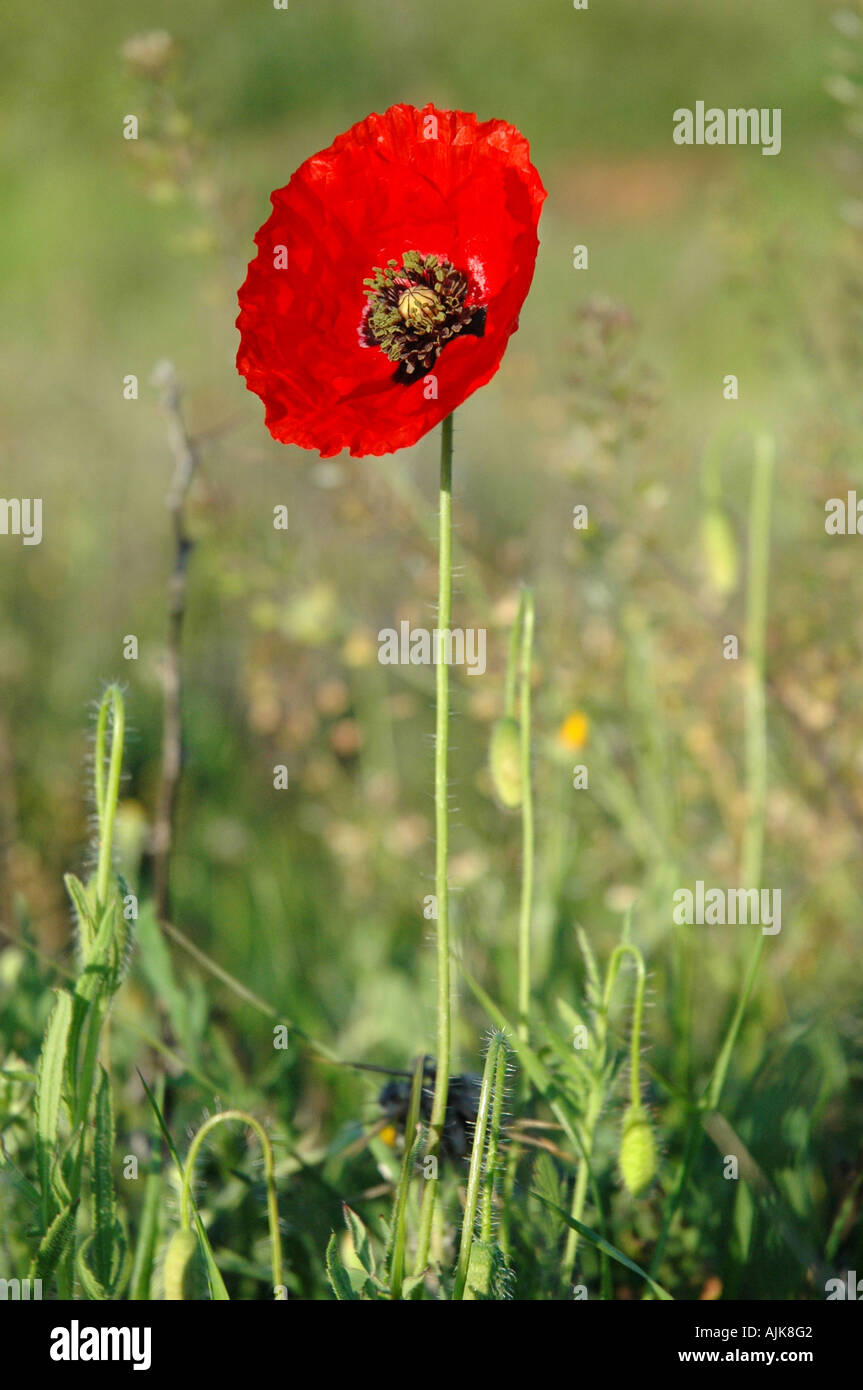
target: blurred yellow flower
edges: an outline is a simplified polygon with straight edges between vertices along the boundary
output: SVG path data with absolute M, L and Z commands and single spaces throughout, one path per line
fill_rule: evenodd
M 343 645 L 342 656 L 346 665 L 351 668 L 359 668 L 366 667 L 372 664 L 377 654 L 377 648 L 373 639 L 369 633 L 360 629 L 356 629 L 348 635 Z
M 589 718 L 582 710 L 575 710 L 569 714 L 563 722 L 558 732 L 558 742 L 569 751 L 578 751 L 586 744 L 589 730 Z

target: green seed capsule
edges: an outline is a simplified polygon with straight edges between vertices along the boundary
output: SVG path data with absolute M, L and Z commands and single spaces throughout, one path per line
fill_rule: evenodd
M 489 765 L 495 793 L 502 804 L 510 810 L 521 806 L 522 792 L 520 730 L 518 722 L 514 718 L 506 717 L 496 723 L 492 731 L 489 756 Z
M 623 1184 L 632 1196 L 637 1196 L 647 1188 L 655 1176 L 658 1164 L 655 1138 L 647 1111 L 641 1105 L 631 1105 L 624 1115 L 619 1158 L 619 1165 Z
M 163 1271 L 165 1299 L 169 1301 L 184 1301 L 190 1296 L 190 1283 L 194 1260 L 198 1247 L 198 1237 L 193 1229 L 179 1229 L 172 1238 L 167 1248 Z

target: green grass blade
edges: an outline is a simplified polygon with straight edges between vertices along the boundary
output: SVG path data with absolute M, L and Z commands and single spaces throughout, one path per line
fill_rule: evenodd
M 653 1280 L 649 1274 L 596 1232 L 571 1216 L 564 1210 L 532 1189 L 529 1195 L 557 1214 L 563 1222 L 601 1251 L 635 1274 L 648 1285 L 657 1298 L 666 1301 L 673 1301 L 673 1296 Z
M 162 1166 L 159 1145 L 159 1129 L 157 1119 L 154 1124 L 143 1206 L 137 1236 L 130 1284 L 129 1299 L 135 1301 L 145 1301 L 151 1298 L 151 1285 L 159 1236 L 162 1189 Z M 157 1087 L 159 1104 L 163 1103 L 164 1089 L 164 1077 L 160 1077 Z
M 394 1204 L 393 1221 L 392 1255 L 389 1264 L 389 1280 L 392 1300 L 401 1299 L 404 1276 L 406 1243 L 406 1217 L 410 1180 L 420 1139 L 418 1130 L 425 1057 L 420 1055 L 415 1066 L 405 1127 L 405 1144 L 400 1175 Z

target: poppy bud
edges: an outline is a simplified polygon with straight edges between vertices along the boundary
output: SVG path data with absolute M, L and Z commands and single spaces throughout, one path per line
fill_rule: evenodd
M 657 1155 L 655 1139 L 647 1111 L 642 1105 L 630 1105 L 624 1116 L 619 1157 L 619 1166 L 623 1183 L 630 1195 L 637 1196 L 645 1190 L 653 1179 L 657 1170 Z
M 495 794 L 503 805 L 509 809 L 519 808 L 522 801 L 521 752 L 520 726 L 513 717 L 504 717 L 494 725 L 490 742 L 489 763 Z
M 194 1258 L 198 1248 L 198 1240 L 195 1231 L 190 1228 L 182 1228 L 177 1230 L 168 1245 L 163 1270 L 164 1294 L 166 1301 L 184 1301 L 190 1297 L 190 1276 L 192 1272 Z
M 727 515 L 719 507 L 711 507 L 702 518 L 701 539 L 708 577 L 712 587 L 721 597 L 731 593 L 737 588 L 739 563 L 736 539 Z

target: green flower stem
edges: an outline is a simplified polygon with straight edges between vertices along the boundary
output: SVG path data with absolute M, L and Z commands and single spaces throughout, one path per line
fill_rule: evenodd
M 283 1271 L 281 1237 L 279 1226 L 273 1151 L 267 1134 L 258 1121 L 246 1112 L 234 1109 L 221 1112 L 213 1116 L 202 1125 L 192 1140 L 183 1171 L 180 1198 L 180 1220 L 182 1230 L 192 1229 L 192 1212 L 191 1187 L 195 1164 L 202 1142 L 217 1125 L 230 1121 L 243 1123 L 255 1132 L 261 1143 L 267 1192 L 267 1210 L 270 1235 L 272 1279 L 274 1291 L 283 1285 Z
M 767 760 L 765 662 L 770 533 L 770 500 L 775 451 L 773 436 L 763 431 L 755 437 L 755 461 L 750 508 L 749 549 L 749 582 L 747 594 L 746 636 L 747 655 L 745 717 L 747 816 L 741 859 L 741 883 L 747 888 L 761 886 L 767 791 Z M 705 1101 L 707 1110 L 717 1109 L 733 1051 L 757 975 L 765 940 L 763 932 L 759 931 L 749 960 L 737 1006 L 712 1074 Z
M 475 1232 L 476 1213 L 482 1175 L 486 1133 L 499 1054 L 503 1051 L 503 1040 L 497 1032 L 492 1038 L 486 1055 L 473 1138 L 459 1253 L 453 1297 L 457 1301 L 464 1298 L 471 1251 Z
M 531 692 L 530 686 L 534 625 L 534 599 L 531 589 L 523 589 L 520 609 L 520 743 L 522 796 L 522 866 L 518 950 L 518 1032 L 521 1039 L 528 1041 L 531 977 L 531 918 L 533 891 L 534 857 L 534 821 L 531 773 Z
M 437 1042 L 436 1071 L 427 1156 L 437 1158 L 446 1114 L 451 1050 L 451 1011 L 448 864 L 449 837 L 448 794 L 449 672 L 448 664 L 440 659 L 436 668 L 435 813 L 436 853 L 435 875 L 437 908 L 436 930 L 437 942 Z M 452 566 L 452 491 L 453 415 L 443 421 L 441 435 L 439 517 L 439 566 L 438 631 L 448 630 L 451 624 Z M 427 1264 L 439 1177 L 436 1162 L 432 1174 L 427 1178 L 421 1208 L 416 1271 L 420 1274 Z
M 511 628 L 504 688 L 504 715 L 508 718 L 516 718 L 517 681 L 520 662 L 520 654 L 523 624 L 524 600 L 524 589 L 519 599 L 515 622 Z
M 122 693 L 117 685 L 112 685 L 105 691 L 100 705 L 97 722 L 95 758 L 95 785 L 99 834 L 99 846 L 96 891 L 99 908 L 106 906 L 112 858 L 114 826 L 119 794 L 124 739 L 125 715 Z M 110 761 L 106 785 L 105 765 L 109 711 L 111 719 L 111 740 Z

